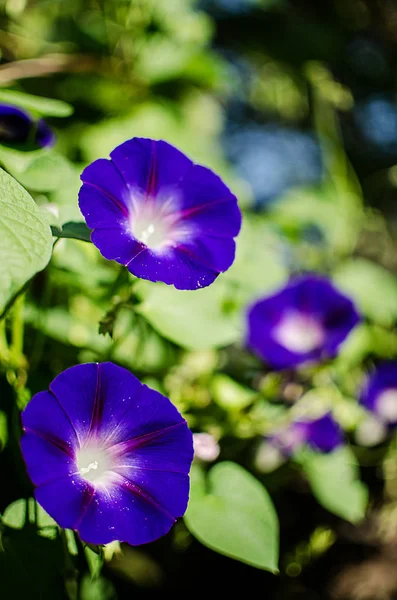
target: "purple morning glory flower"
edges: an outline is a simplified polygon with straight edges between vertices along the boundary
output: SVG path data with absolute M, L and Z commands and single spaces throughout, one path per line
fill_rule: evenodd
M 305 275 L 293 280 L 280 291 L 271 296 L 259 300 L 248 310 L 248 344 L 260 356 L 276 369 L 290 368 L 304 363 L 315 362 L 335 355 L 339 346 L 360 319 L 352 301 L 339 292 L 327 278 L 317 275 Z
M 227 270 L 234 261 L 235 251 L 234 237 L 240 232 L 241 215 L 236 198 L 217 175 L 207 168 L 193 163 L 188 157 L 166 142 L 135 137 L 115 148 L 108 159 L 96 160 L 85 169 L 81 176 L 83 183 L 79 195 L 79 206 L 88 226 L 93 230 L 91 239 L 106 259 L 114 260 L 126 266 L 131 273 L 140 278 L 172 284 L 179 289 L 195 289 L 210 285 L 220 273 Z
M 58 375 L 49 386 L 49 390 L 35 395 L 22 414 L 23 433 L 21 445 L 28 473 L 36 487 L 35 494 L 37 500 L 61 527 L 77 530 L 83 541 L 94 544 L 105 544 L 115 540 L 124 541 L 134 545 L 150 542 L 166 534 L 175 522 L 186 510 L 189 491 L 189 471 L 193 455 L 192 435 L 181 415 L 167 398 L 143 384 L 127 370 L 109 362 L 100 364 L 92 363 L 75 366 Z
M 368 377 L 361 394 L 360 399 L 360 403 L 373 413 L 384 423 L 391 426 L 397 425 L 397 362 L 390 361 L 380 364 L 374 372 Z
M 305 419 L 293 421 L 284 428 L 270 436 L 271 443 L 281 451 L 287 458 L 306 445 L 320 452 L 327 453 L 331 452 L 343 443 L 343 433 L 341 427 L 335 420 L 330 412 L 329 412 L 316 419 Z
M 46 147 L 51 145 L 55 142 L 55 137 L 53 132 L 43 119 L 36 121 L 26 112 L 20 108 L 10 105 L 0 103 L 0 143 L 13 145 L 18 144 L 30 144 L 35 147 Z
M 327 413 L 316 419 L 306 422 L 306 443 L 314 449 L 327 454 L 343 444 L 343 433 L 340 425 L 336 422 L 331 413 Z

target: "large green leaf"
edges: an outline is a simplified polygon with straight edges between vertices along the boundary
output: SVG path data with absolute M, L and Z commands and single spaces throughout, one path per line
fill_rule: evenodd
M 55 191 L 60 187 L 67 185 L 74 176 L 74 169 L 70 162 L 63 156 L 51 150 L 45 149 L 36 150 L 28 152 L 24 152 L 11 148 L 0 146 L 0 161 L 9 172 L 24 186 L 30 190 L 37 191 Z
M 309 452 L 302 458 L 302 465 L 312 489 L 314 496 L 326 509 L 348 521 L 355 523 L 364 518 L 368 500 L 368 494 L 366 486 L 360 480 L 357 462 L 350 448 L 345 446 L 329 454 L 324 454 Z
M 328 181 L 320 186 L 300 187 L 290 190 L 272 207 L 270 215 L 273 220 L 289 230 L 295 231 L 299 234 L 308 227 L 313 226 L 319 228 L 329 246 L 338 253 L 347 254 L 352 251 L 357 239 L 362 219 L 362 211 L 360 198 L 354 189 L 350 189 L 347 185 L 342 189 L 337 188 L 332 181 Z
M 2 266 L 0 270 L 0 312 L 20 288 L 37 272 L 43 269 L 49 261 L 52 249 L 52 237 L 50 228 L 40 210 L 27 192 L 9 175 L 0 169 L 0 262 Z
M 224 346 L 235 342 L 243 336 L 245 325 L 245 313 L 247 304 L 257 298 L 269 293 L 284 282 L 288 275 L 287 270 L 280 257 L 282 253 L 277 246 L 277 239 L 270 234 L 267 223 L 259 219 L 255 222 L 245 217 L 242 230 L 237 239 L 236 259 L 230 269 L 219 277 L 212 285 L 204 289 L 191 291 L 180 291 L 170 286 L 141 282 L 137 288 L 137 293 L 142 302 L 137 309 L 163 336 L 188 349 L 206 349 Z
M 60 100 L 47 98 L 33 95 L 13 90 L 0 89 L 0 102 L 9 103 L 43 115 L 57 117 L 69 117 L 73 112 L 73 107 L 65 102 Z
M 144 301 L 135 309 L 143 315 L 157 331 L 170 340 L 188 349 L 202 349 L 225 346 L 234 342 L 239 338 L 239 332 L 236 319 L 223 308 L 228 299 L 228 290 L 223 281 L 220 279 L 208 287 L 200 290 L 188 291 L 180 291 L 170 286 L 142 282 L 137 289 L 137 293 Z
M 278 519 L 271 500 L 262 484 L 243 468 L 232 462 L 220 462 L 209 471 L 207 482 L 201 468 L 194 466 L 191 473 L 191 489 L 189 505 L 184 518 L 189 531 L 203 544 L 220 553 L 259 568 L 276 572 L 278 560 Z
M 356 258 L 344 262 L 334 275 L 334 280 L 337 285 L 356 302 L 358 307 L 364 315 L 378 323 L 387 326 L 392 325 L 397 319 L 397 278 L 383 267 L 363 258 Z

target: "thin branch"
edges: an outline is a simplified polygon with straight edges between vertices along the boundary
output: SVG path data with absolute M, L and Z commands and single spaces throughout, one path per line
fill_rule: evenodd
M 110 63 L 114 60 L 99 58 L 91 55 L 79 54 L 53 54 L 42 57 L 20 60 L 0 65 L 0 85 L 7 84 L 20 79 L 49 76 L 61 72 L 75 72 L 75 73 L 101 70 L 105 67 L 110 67 Z

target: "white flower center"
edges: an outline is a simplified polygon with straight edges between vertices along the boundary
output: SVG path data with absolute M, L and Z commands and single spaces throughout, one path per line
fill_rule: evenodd
M 182 218 L 180 207 L 180 203 L 174 193 L 167 193 L 166 191 L 154 198 L 148 198 L 135 193 L 131 197 L 131 208 L 129 224 L 132 235 L 146 246 L 152 250 L 162 251 L 188 239 L 192 232 L 192 225 Z
M 381 418 L 387 422 L 397 422 L 397 389 L 391 388 L 380 393 L 376 400 L 376 412 Z
M 156 216 L 149 214 L 142 214 L 137 217 L 132 224 L 132 230 L 134 237 L 150 248 L 154 249 L 158 249 L 168 245 L 172 231 L 171 227 L 167 225 L 166 221 L 161 219 L 161 215 Z
M 356 430 L 355 435 L 356 442 L 361 445 L 369 447 L 374 446 L 378 444 L 384 440 L 387 434 L 387 430 L 385 426 L 381 421 L 370 415 L 363 421 L 359 424 Z
M 282 318 L 273 331 L 273 339 L 289 351 L 299 353 L 306 353 L 318 348 L 323 344 L 325 337 L 325 332 L 323 327 L 319 321 L 311 316 L 297 312 L 288 312 Z
M 99 483 L 103 481 L 105 475 L 109 474 L 109 469 L 111 469 L 112 464 L 108 453 L 96 445 L 88 445 L 79 451 L 76 456 L 76 465 L 81 476 L 86 480 L 92 483 Z

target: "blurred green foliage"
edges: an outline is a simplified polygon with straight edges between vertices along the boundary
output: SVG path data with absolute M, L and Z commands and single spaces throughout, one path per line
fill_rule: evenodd
M 0 397 L 0 465 L 11 479 L 0 493 L 1 530 L 0 577 L 5 590 L 31 598 L 109 599 L 118 597 L 109 579 L 128 578 L 131 586 L 158 585 L 168 560 L 125 547 L 108 558 L 101 576 L 103 558 L 99 550 L 85 547 L 47 521 L 33 501 L 18 451 L 19 422 L 17 412 L 58 373 L 76 362 L 114 360 L 169 397 L 183 413 L 194 432 L 208 432 L 220 445 L 219 463 L 209 468 L 197 458 L 192 475 L 192 496 L 186 518 L 169 536 L 167 550 L 177 566 L 189 554 L 193 535 L 205 546 L 242 562 L 275 572 L 284 564 L 287 575 L 305 563 L 298 551 L 278 561 L 279 522 L 265 485 L 277 504 L 278 495 L 308 483 L 318 503 L 327 511 L 354 524 L 365 517 L 371 492 L 360 479 L 359 463 L 379 466 L 386 446 L 360 448 L 354 434 L 367 416 L 356 401 L 365 375 L 377 360 L 397 358 L 397 293 L 396 228 L 381 211 L 369 204 L 365 179 L 356 176 L 339 123 L 354 109 L 354 93 L 337 79 L 325 61 L 338 53 L 349 15 L 340 7 L 340 35 L 296 18 L 290 2 L 247 1 L 244 10 L 256 7 L 262 19 L 286 17 L 284 37 L 264 39 L 261 32 L 238 29 L 239 60 L 213 48 L 220 20 L 191 0 L 1 0 L 0 102 L 10 102 L 37 116 L 44 116 L 58 135 L 55 148 L 38 150 L 0 145 L 0 164 L 14 179 L 1 171 L 0 226 L 0 306 L 7 311 L 0 323 L 1 386 L 6 390 Z M 238 197 L 245 216 L 234 265 L 210 287 L 190 293 L 136 279 L 118 265 L 105 261 L 90 243 L 77 204 L 80 172 L 89 161 L 105 156 L 118 144 L 135 135 L 165 139 L 221 175 Z M 245 350 L 245 312 L 248 304 L 282 286 L 291 274 L 312 270 L 327 274 L 356 303 L 366 320 L 348 338 L 335 361 L 316 367 L 276 374 Z M 323 167 L 320 180 L 290 186 L 262 211 L 256 210 L 254 185 L 228 163 L 224 137 L 233 103 L 242 98 L 261 127 L 270 119 L 283 124 L 309 124 L 319 142 Z M 287 464 L 276 462 L 260 467 L 256 454 L 263 437 L 295 416 L 331 409 L 345 429 L 349 445 L 329 457 L 306 453 Z M 331 546 L 337 533 L 314 524 L 303 553 L 309 562 Z M 315 48 L 292 44 L 300 26 Z M 379 171 L 393 191 L 396 182 L 390 165 Z M 365 2 L 356 2 L 358 20 L 369 11 Z M 238 66 L 240 58 L 251 74 L 242 82 Z M 199 567 L 194 566 L 195 579 L 201 576 Z

